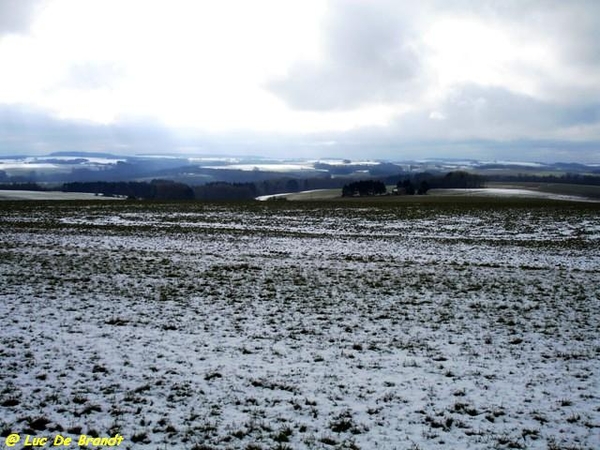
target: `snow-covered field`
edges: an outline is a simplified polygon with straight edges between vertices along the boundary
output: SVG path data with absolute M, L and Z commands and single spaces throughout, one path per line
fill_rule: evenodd
M 270 449 L 274 448 L 449 449 L 596 449 L 600 447 L 600 210 L 597 204 L 499 208 L 440 205 L 258 203 L 223 205 L 105 202 L 87 205 L 26 203 L 0 207 L 0 355 L 0 432 L 36 436 L 125 436 L 121 449 Z
M 39 191 L 17 190 L 0 190 L 0 200 L 78 200 L 96 200 L 101 199 L 110 200 L 123 199 L 119 197 L 109 197 L 101 196 L 91 193 L 70 192 L 52 191 Z
M 530 189 L 508 188 L 476 188 L 472 189 L 433 189 L 429 191 L 429 195 L 468 196 L 501 197 L 524 198 L 535 198 L 552 200 L 575 201 L 593 201 L 598 202 L 598 200 L 589 198 L 583 196 L 559 194 Z

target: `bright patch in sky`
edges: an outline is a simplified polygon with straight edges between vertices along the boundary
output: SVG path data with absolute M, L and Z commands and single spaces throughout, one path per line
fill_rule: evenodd
M 290 63 L 297 58 L 309 59 L 318 57 L 318 24 L 324 12 L 323 2 L 309 1 L 293 4 L 270 0 L 247 2 L 222 1 L 218 2 L 172 1 L 166 2 L 57 0 L 47 4 L 33 24 L 30 36 L 7 36 L 0 45 L 0 59 L 8 69 L 0 72 L 0 102 L 31 103 L 53 111 L 63 118 L 80 118 L 109 123 L 123 116 L 153 116 L 170 125 L 199 126 L 211 129 L 243 127 L 249 118 L 251 127 L 282 115 L 282 105 L 261 86 L 270 78 L 284 74 Z

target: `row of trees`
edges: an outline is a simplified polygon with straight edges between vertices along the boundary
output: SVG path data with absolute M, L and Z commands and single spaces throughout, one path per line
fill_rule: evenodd
M 366 196 L 381 195 L 386 194 L 387 190 L 385 185 L 382 181 L 374 180 L 361 180 L 344 185 L 342 189 L 342 197 L 361 196 Z

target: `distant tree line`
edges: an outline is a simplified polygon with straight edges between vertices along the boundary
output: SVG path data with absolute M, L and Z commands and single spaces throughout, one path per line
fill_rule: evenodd
M 430 186 L 427 180 L 421 180 L 418 184 L 410 179 L 405 179 L 397 182 L 396 187 L 393 193 L 397 195 L 414 195 L 416 194 L 421 195 L 425 195 L 430 188 Z
M 4 183 L 0 184 L 0 190 L 18 190 L 39 191 L 44 191 L 45 188 L 36 183 L 27 182 L 25 183 Z
M 297 179 L 285 177 L 275 179 L 241 183 L 219 182 L 212 182 L 204 185 L 194 186 L 162 179 L 149 182 L 102 181 L 70 182 L 64 183 L 60 189 L 65 192 L 82 192 L 93 193 L 105 196 L 121 196 L 133 199 L 187 199 L 210 200 L 236 200 L 253 199 L 259 196 L 318 189 L 340 188 L 344 181 L 340 179 L 318 177 L 303 179 Z M 35 183 L 0 183 L 0 189 L 23 190 L 46 190 L 42 185 Z
M 137 199 L 183 200 L 194 199 L 194 191 L 187 185 L 167 180 L 152 180 L 150 183 L 146 182 L 106 182 L 102 181 L 94 182 L 75 182 L 63 184 L 62 192 L 83 192 L 101 194 L 105 196 L 124 196 L 128 198 Z
M 427 172 L 416 174 L 412 176 L 403 176 L 397 181 L 395 193 L 399 195 L 412 195 L 417 194 L 422 195 L 426 194 L 428 190 L 433 189 L 464 188 L 479 188 L 484 187 L 486 178 L 482 176 L 462 171 L 454 171 L 443 175 L 435 175 Z
M 545 176 L 525 174 L 509 175 L 489 175 L 485 177 L 487 181 L 510 182 L 537 182 L 552 183 L 600 186 L 600 176 L 598 175 L 568 173 L 561 175 L 545 175 Z
M 265 195 L 270 195 L 295 192 L 318 189 L 333 189 L 342 187 L 344 182 L 342 179 L 318 177 L 303 179 L 297 179 L 286 177 L 252 182 L 237 183 L 225 182 L 213 182 L 194 187 L 193 189 L 196 199 L 203 200 L 229 200 L 250 199 Z
M 235 200 L 252 199 L 258 196 L 257 191 L 256 183 L 239 183 L 217 182 L 213 182 L 203 185 L 194 187 L 193 189 L 195 198 L 199 200 Z
M 463 171 L 453 171 L 441 176 L 436 176 L 426 180 L 431 188 L 481 188 L 485 186 L 485 179 L 483 176 Z

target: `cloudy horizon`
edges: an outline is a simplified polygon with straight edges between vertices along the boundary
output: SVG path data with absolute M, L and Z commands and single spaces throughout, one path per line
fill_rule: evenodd
M 600 163 L 600 3 L 592 0 L 446 1 L 401 2 L 388 0 L 223 1 L 59 0 L 0 0 L 0 155 L 41 154 L 62 151 L 83 151 L 125 154 L 155 153 L 168 154 L 258 155 L 283 158 L 343 157 L 399 160 L 434 157 Z

